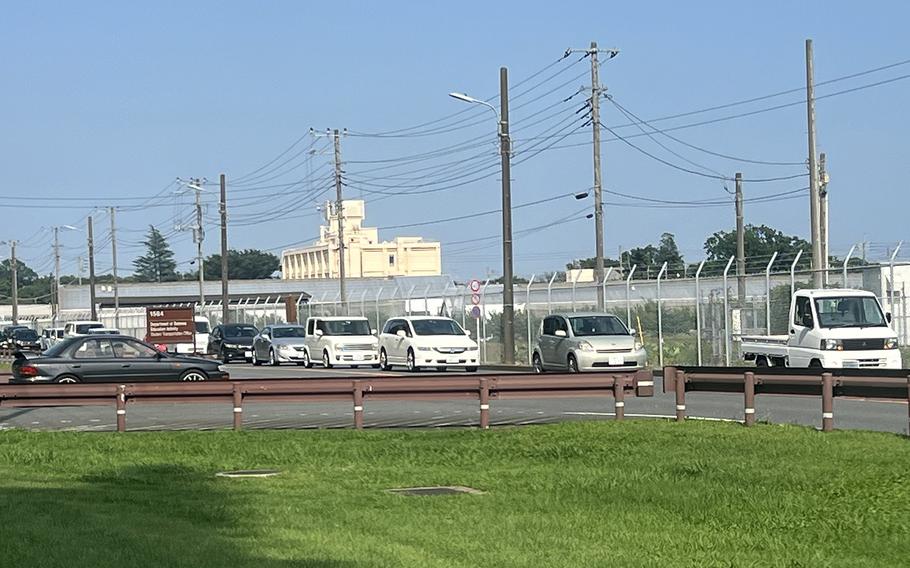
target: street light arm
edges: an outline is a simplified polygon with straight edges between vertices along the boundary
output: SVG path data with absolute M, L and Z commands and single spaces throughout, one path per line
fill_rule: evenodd
M 467 103 L 484 105 L 492 110 L 496 116 L 498 122 L 500 119 L 499 111 L 498 111 L 495 106 L 485 101 L 474 98 L 467 95 L 463 93 L 451 92 L 449 96 L 456 99 Z

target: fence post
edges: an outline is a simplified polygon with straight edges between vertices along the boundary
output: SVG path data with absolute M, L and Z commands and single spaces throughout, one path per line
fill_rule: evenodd
M 117 432 L 126 432 L 126 408 L 125 389 L 125 385 L 119 385 L 116 392 L 116 410 Z
M 480 411 L 480 425 L 481 429 L 489 429 L 489 388 L 487 379 L 480 379 L 479 405 Z
M 831 432 L 833 429 L 833 377 L 832 373 L 822 373 L 822 432 Z
M 424 311 L 426 311 L 426 315 L 432 315 L 430 312 L 428 302 L 428 297 L 431 286 L 429 283 L 425 288 L 423 296 L 424 302 Z
M 365 300 L 368 290 L 365 288 L 362 293 L 361 298 L 361 316 L 366 318 Z
M 847 282 L 848 274 L 848 264 L 856 248 L 855 243 L 849 250 L 844 260 L 842 268 L 843 276 L 843 288 L 848 288 L 848 280 Z
M 745 374 L 744 395 L 744 420 L 745 426 L 750 426 L 754 425 L 755 417 L 755 377 L 754 372 L 748 370 Z
M 242 427 L 242 393 L 240 384 L 235 383 L 233 386 L 233 429 L 238 432 Z
M 675 380 L 676 417 L 676 422 L 681 422 L 685 421 L 686 413 L 685 384 L 685 372 L 683 371 L 677 370 Z
M 354 381 L 353 391 L 354 429 L 363 429 L 363 390 L 360 381 Z
M 790 297 L 792 298 L 795 293 L 795 273 L 796 267 L 804 251 L 800 250 L 796 256 L 791 264 L 790 271 L 790 286 L 791 292 Z
M 380 298 L 382 294 L 384 287 L 380 287 L 376 295 L 375 300 L 375 308 L 376 322 L 377 322 L 376 326 L 376 330 L 381 331 L 382 327 L 382 324 L 380 320 L 380 315 L 379 306 Z
M 463 291 L 461 295 L 461 316 L 462 327 L 466 329 L 467 306 L 468 290 L 468 285 L 463 285 Z
M 892 319 L 895 319 L 896 314 L 895 303 L 895 285 L 894 262 L 897 255 L 902 245 L 903 241 L 900 241 L 892 253 L 889 260 L 890 278 L 889 303 L 889 310 L 892 314 Z
M 771 297 L 770 274 L 772 266 L 778 256 L 778 252 L 774 251 L 765 271 L 766 291 L 766 332 L 769 336 L 771 333 Z
M 406 297 L 406 312 L 409 317 L 411 314 L 411 298 L 416 285 L 412 285 L 409 290 Z
M 552 312 L 551 305 L 551 291 L 552 285 L 557 275 L 558 274 L 554 273 L 548 283 L 547 290 L 547 312 L 549 316 Z
M 576 290 L 578 275 L 577 273 L 573 279 L 572 286 L 572 313 L 576 312 Z
M 631 281 L 634 274 L 637 268 L 637 264 L 632 266 L 626 279 L 626 297 L 627 319 L 627 327 L 633 327 L 631 321 Z
M 615 419 L 621 422 L 624 418 L 624 408 L 625 404 L 624 399 L 624 389 L 625 379 L 621 375 L 614 378 L 613 390 L 615 411 Z
M 530 278 L 526 288 L 526 297 L 525 312 L 527 323 L 527 332 L 528 358 L 529 364 L 533 364 L 532 355 L 532 336 L 531 313 L 531 287 L 537 274 L 532 274 L 531 278 Z
M 657 276 L 657 313 L 658 335 L 659 359 L 659 366 L 663 367 L 663 341 L 662 316 L 661 280 L 665 274 L 668 266 L 668 262 L 664 262 Z
M 697 334 L 696 338 L 697 344 L 697 364 L 701 367 L 703 358 L 702 349 L 702 330 L 701 307 L 700 278 L 706 260 L 702 260 L 699 265 L 695 275 L 695 294 L 696 328 Z
M 728 261 L 723 273 L 723 288 L 724 297 L 723 306 L 724 312 L 723 316 L 724 322 L 724 340 L 725 362 L 726 366 L 730 366 L 730 357 L 731 343 L 729 309 L 728 274 L 730 268 L 736 256 L 731 256 Z

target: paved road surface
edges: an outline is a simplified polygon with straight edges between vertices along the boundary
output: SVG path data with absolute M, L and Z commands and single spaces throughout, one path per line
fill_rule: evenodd
M 447 402 L 369 401 L 365 403 L 365 426 L 370 427 L 416 427 L 473 426 L 479 422 L 478 403 L 469 401 Z M 613 418 L 613 404 L 610 398 L 577 397 L 569 398 L 514 400 L 491 400 L 491 423 L 495 425 L 545 423 L 572 420 L 601 420 Z M 347 403 L 249 404 L 244 405 L 244 425 L 249 428 L 330 428 L 351 427 L 353 420 L 352 404 Z M 130 405 L 127 420 L 129 430 L 211 429 L 229 428 L 233 419 L 230 405 L 169 404 L 165 405 Z M 108 431 L 115 429 L 115 415 L 112 407 L 56 407 L 25 409 L 0 409 L 0 428 L 23 428 L 45 430 L 67 429 Z M 864 429 L 907 434 L 908 412 L 906 403 L 837 398 L 835 402 L 835 428 Z M 757 397 L 756 414 L 758 421 L 820 426 L 820 397 L 761 395 Z M 705 393 L 688 393 L 687 400 L 689 416 L 709 419 L 742 420 L 742 396 L 737 394 Z M 304 369 L 300 367 L 259 367 L 237 364 L 230 367 L 231 377 L 253 379 L 362 375 L 366 377 L 377 373 L 371 369 Z M 675 401 L 672 394 L 665 395 L 657 378 L 654 398 L 626 397 L 626 417 L 670 418 L 674 415 Z

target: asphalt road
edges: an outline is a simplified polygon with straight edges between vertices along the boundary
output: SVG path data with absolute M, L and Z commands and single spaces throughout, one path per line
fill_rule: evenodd
M 496 425 L 546 423 L 575 420 L 604 420 L 613 418 L 613 401 L 609 398 L 579 397 L 575 398 L 490 400 L 491 424 Z M 447 402 L 383 401 L 367 401 L 365 405 L 365 427 L 420 427 L 475 426 L 479 420 L 478 402 L 469 401 Z M 248 428 L 335 428 L 350 427 L 354 420 L 350 403 L 323 403 L 263 404 L 247 403 L 244 407 L 244 425 Z M 129 405 L 126 425 L 131 430 L 220 429 L 232 427 L 232 408 L 228 405 L 202 404 Z M 67 430 L 110 431 L 115 429 L 116 419 L 113 407 L 53 407 L 49 408 L 0 408 L 0 428 L 22 428 L 40 430 Z M 908 430 L 907 403 L 838 398 L 835 402 L 835 428 L 873 430 L 906 434 Z M 760 421 L 782 424 L 798 424 L 817 427 L 821 424 L 821 401 L 819 397 L 760 395 L 756 401 L 756 417 Z M 375 375 L 379 372 L 370 368 L 350 369 L 329 369 L 283 366 L 278 368 L 231 364 L 230 372 L 233 379 L 315 378 L 327 376 Z M 687 395 L 688 414 L 693 418 L 738 421 L 742 419 L 742 394 L 691 393 Z M 651 398 L 626 397 L 626 414 L 628 418 L 670 419 L 676 415 L 674 394 L 663 394 L 659 377 L 655 382 L 655 396 Z M 381 375 L 412 376 L 405 371 Z M 447 374 L 464 374 L 453 370 Z

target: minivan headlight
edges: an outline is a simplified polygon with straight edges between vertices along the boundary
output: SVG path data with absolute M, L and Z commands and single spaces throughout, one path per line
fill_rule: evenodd
M 639 351 L 643 349 L 643 345 L 640 341 L 636 339 L 634 342 L 634 349 L 635 351 Z
M 839 351 L 843 350 L 843 344 L 842 340 L 838 339 L 822 339 L 820 347 L 823 350 L 837 350 Z
M 582 351 L 590 352 L 595 350 L 593 346 L 590 342 L 586 341 L 580 341 L 578 345 L 579 349 Z
M 897 349 L 898 347 L 898 342 L 897 338 L 890 338 L 885 340 L 884 344 L 884 348 L 887 349 Z

